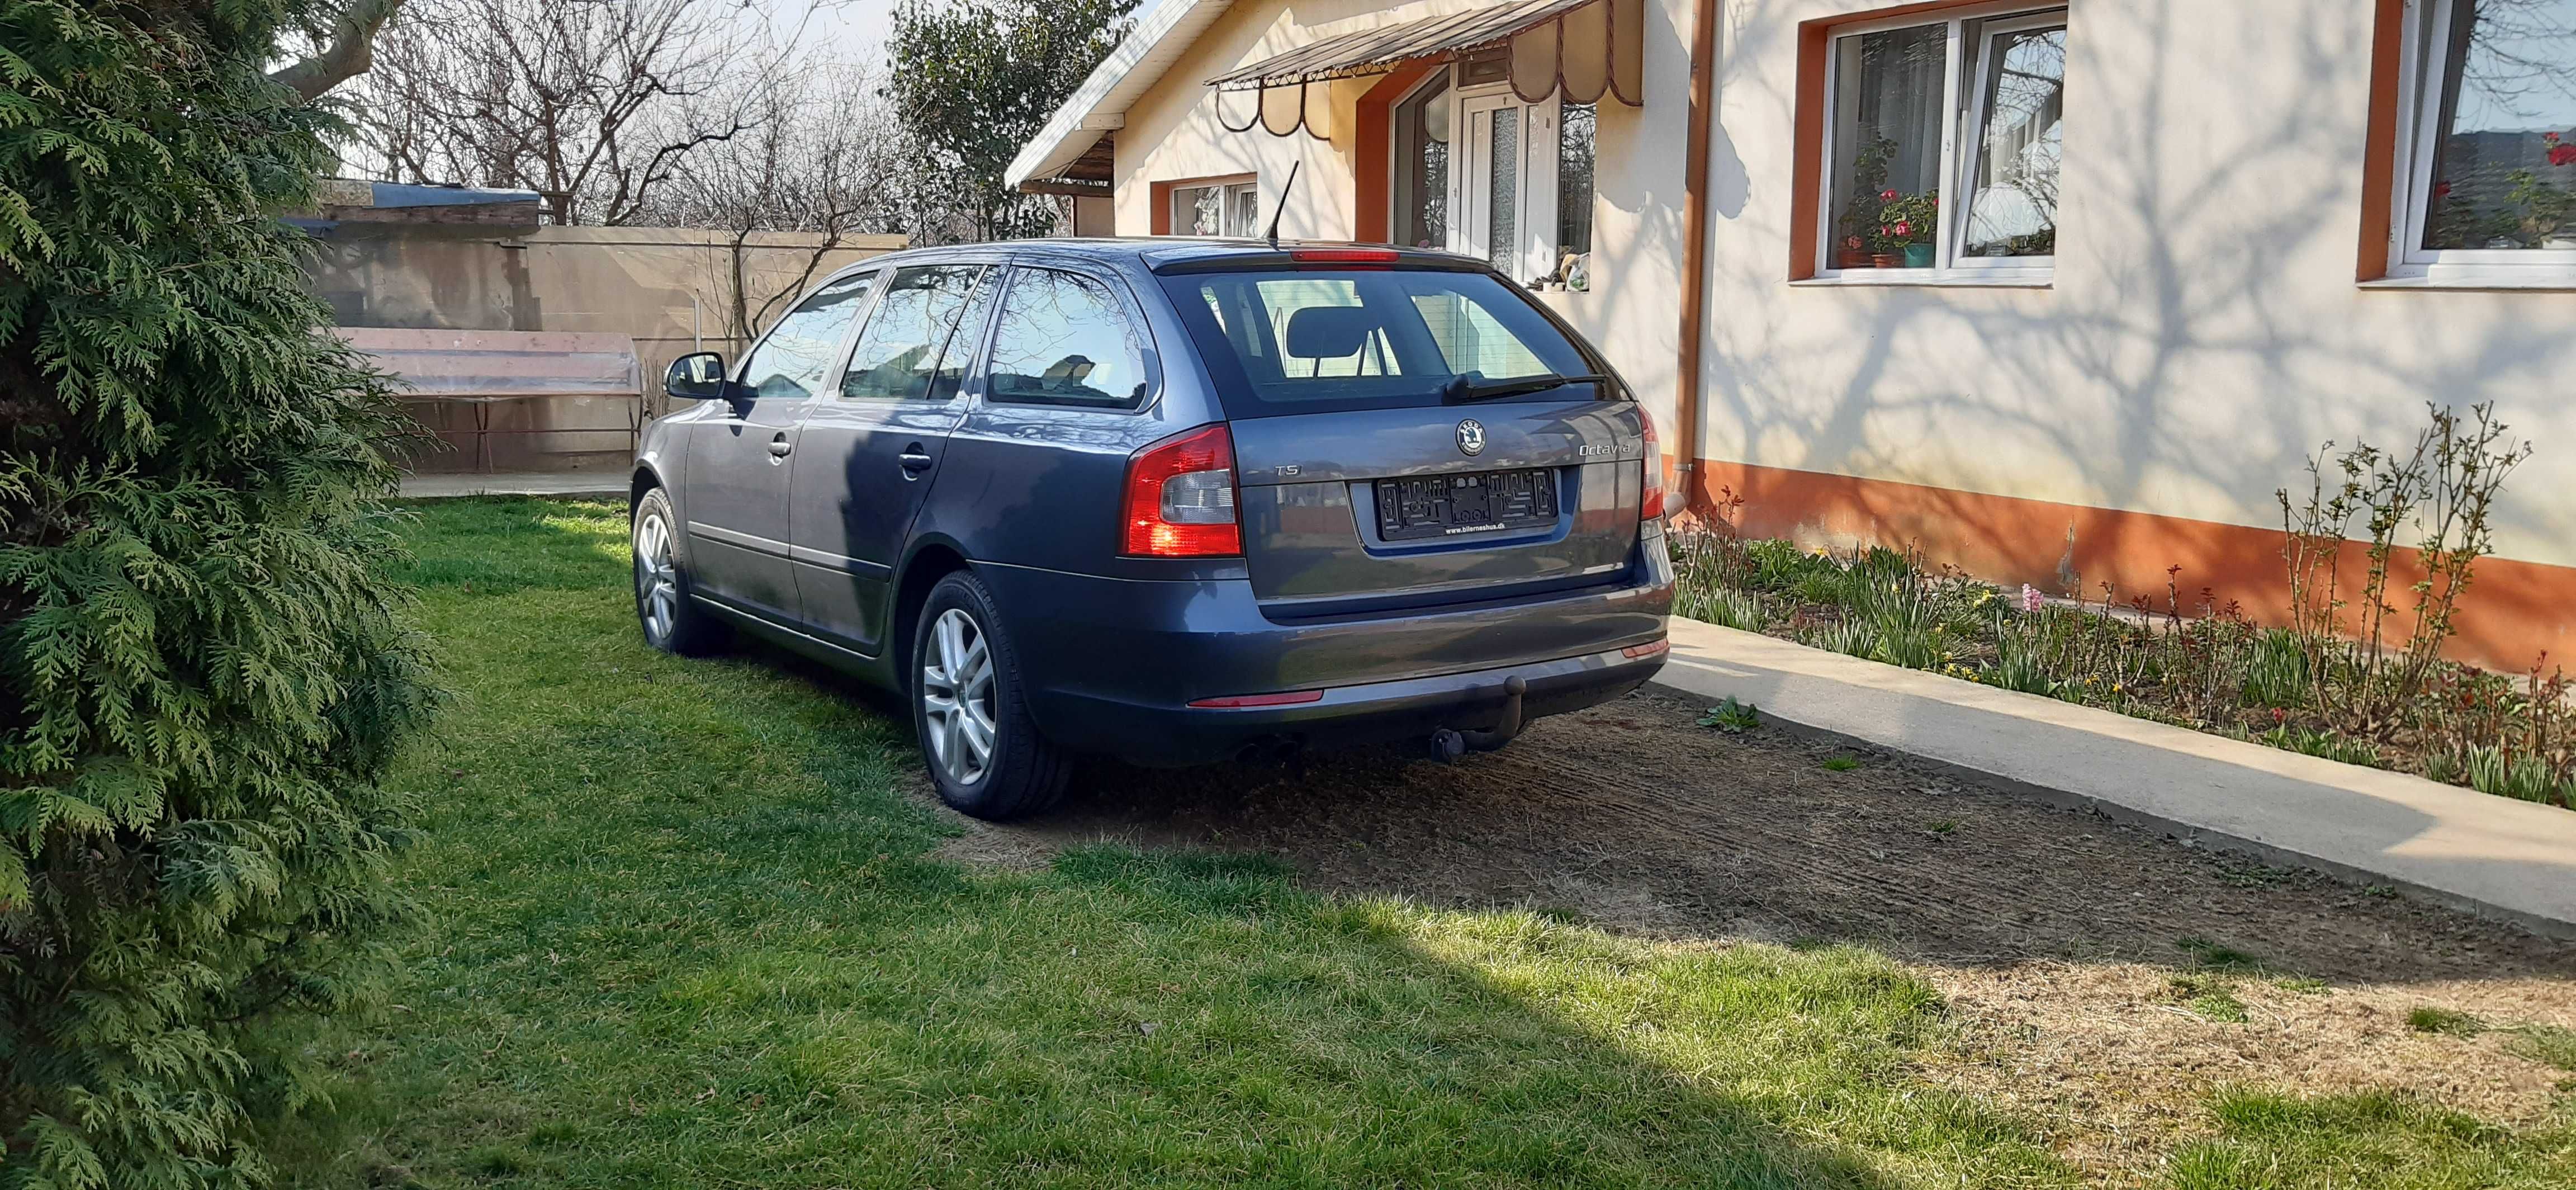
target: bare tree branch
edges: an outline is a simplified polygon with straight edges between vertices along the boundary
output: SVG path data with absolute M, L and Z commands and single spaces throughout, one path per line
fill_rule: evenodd
M 411 0 L 376 41 L 376 67 L 352 93 L 352 167 L 397 181 L 446 182 L 529 189 L 560 197 L 572 222 L 616 224 L 637 220 L 706 147 L 737 137 L 760 120 L 779 77 L 801 71 L 806 48 L 792 36 L 781 37 L 761 0 Z
M 270 74 L 271 80 L 294 89 L 308 104 L 342 83 L 371 69 L 373 61 L 373 42 L 382 27 L 406 0 L 350 0 L 330 29 L 328 40 L 319 51 Z

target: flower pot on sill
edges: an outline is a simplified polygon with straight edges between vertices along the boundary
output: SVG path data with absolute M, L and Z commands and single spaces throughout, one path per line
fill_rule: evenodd
M 1837 267 L 1843 269 L 1860 269 L 1874 267 L 1872 254 L 1865 250 L 1848 249 L 1840 251 L 1837 258 Z
M 1871 267 L 1878 268 L 1897 268 L 1902 266 L 1903 258 L 1900 253 L 1874 253 L 1871 257 Z
M 1934 246 L 1928 243 L 1906 245 L 1903 251 L 1904 268 L 1927 269 L 1933 267 L 1935 260 Z

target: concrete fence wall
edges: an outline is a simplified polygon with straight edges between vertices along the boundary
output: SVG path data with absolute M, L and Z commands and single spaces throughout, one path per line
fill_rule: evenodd
M 309 269 L 316 293 L 332 306 L 339 326 L 467 330 L 572 331 L 619 334 L 632 338 L 646 378 L 646 416 L 663 413 L 658 381 L 671 359 L 702 347 L 736 357 L 743 345 L 742 321 L 764 330 L 804 288 L 844 265 L 905 246 L 903 236 L 850 236 L 829 244 L 819 233 L 754 233 L 737 243 L 733 232 L 697 229 L 337 221 L 316 227 L 318 252 Z M 520 402 L 491 410 L 492 429 L 543 431 L 496 434 L 492 443 L 496 470 L 567 470 L 622 467 L 629 456 L 628 410 L 611 401 Z M 473 468 L 470 410 L 425 407 L 422 419 L 456 450 L 424 454 L 413 461 L 417 471 L 452 471 Z

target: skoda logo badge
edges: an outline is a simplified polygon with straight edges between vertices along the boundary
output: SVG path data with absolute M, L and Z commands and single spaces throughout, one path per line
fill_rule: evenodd
M 1464 455 L 1473 456 L 1479 454 L 1485 446 L 1485 435 L 1483 426 L 1474 419 L 1461 420 L 1456 429 L 1456 439 L 1458 447 Z

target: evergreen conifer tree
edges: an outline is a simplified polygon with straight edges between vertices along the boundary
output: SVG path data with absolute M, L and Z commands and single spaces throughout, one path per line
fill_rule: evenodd
M 362 1001 L 401 903 L 386 878 L 403 806 L 376 784 L 390 752 L 427 712 L 422 649 L 405 628 L 384 506 L 393 475 L 378 446 L 397 423 L 385 382 L 334 338 L 298 267 L 303 235 L 277 216 L 309 200 L 330 119 L 266 76 L 285 35 L 329 25 L 309 0 L 0 0 L 0 1188 L 255 1185 L 267 1177 L 256 1125 L 309 1094 L 289 1054 L 295 1021 Z

